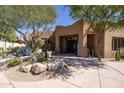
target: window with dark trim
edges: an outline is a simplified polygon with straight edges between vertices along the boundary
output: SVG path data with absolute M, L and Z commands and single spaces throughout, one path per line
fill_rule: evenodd
M 120 37 L 113 37 L 112 40 L 112 51 L 116 51 L 116 50 L 121 48 L 124 47 L 124 38 Z

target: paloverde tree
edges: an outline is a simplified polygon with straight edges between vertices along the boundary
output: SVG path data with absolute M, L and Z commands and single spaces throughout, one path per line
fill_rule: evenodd
M 1 26 L 0 24 L 0 40 L 4 41 L 5 43 L 5 47 L 4 48 L 6 51 L 6 41 L 13 42 L 15 42 L 17 40 L 16 36 L 16 32 L 12 27 L 8 27 L 10 26 L 5 23 L 7 22 L 2 21 L 4 22 L 0 22 Z
M 0 39 L 3 40 L 4 40 L 5 44 L 5 51 L 6 49 L 6 41 L 10 41 L 11 42 L 16 41 L 16 30 L 19 26 L 19 20 L 15 19 L 17 18 L 17 16 L 14 11 L 15 10 L 9 7 L 11 6 L 5 6 L 1 5 L 0 8 Z
M 0 6 L 0 20 L 1 22 L 6 21 L 9 26 L 13 28 L 18 32 L 22 34 L 23 34 L 24 38 L 27 42 L 27 45 L 35 51 L 36 47 L 35 45 L 39 37 L 40 32 L 49 30 L 51 27 L 53 22 L 54 22 L 57 15 L 55 10 L 55 6 L 36 6 L 38 5 L 25 6 L 21 5 L 23 6 Z M 32 38 L 29 40 L 24 33 L 20 30 L 18 29 L 26 29 L 28 31 L 29 29 L 31 34 L 30 34 Z
M 83 22 L 88 24 L 88 27 L 86 33 L 88 33 L 92 28 L 92 31 L 97 33 L 102 34 L 98 36 L 97 46 L 96 50 L 97 48 L 97 56 L 100 62 L 101 60 L 100 49 L 103 37 L 104 37 L 104 32 L 109 30 L 112 29 L 120 28 L 124 26 L 124 7 L 122 6 L 110 6 L 98 5 L 94 6 L 96 5 L 89 6 L 91 5 L 87 5 L 83 6 L 68 6 L 70 13 L 71 17 L 74 19 L 78 20 L 82 20 Z
M 32 30 L 30 36 L 31 38 L 30 39 L 26 39 L 26 37 L 24 37 L 27 42 L 28 42 L 28 46 L 32 48 L 34 52 L 37 48 L 37 46 L 40 46 L 37 44 L 41 44 L 39 43 L 38 43 L 41 33 L 38 32 L 42 32 L 47 31 L 51 29 L 52 25 L 54 22 L 56 18 L 57 14 L 55 10 L 55 6 L 20 6 L 22 7 L 18 6 L 17 5 L 17 9 L 20 9 L 17 11 L 23 11 L 18 14 L 24 17 L 22 18 L 21 22 L 26 25 L 24 25 L 21 27 Z

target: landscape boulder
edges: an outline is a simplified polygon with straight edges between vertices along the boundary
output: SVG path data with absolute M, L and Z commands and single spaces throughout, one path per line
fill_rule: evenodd
M 47 70 L 47 65 L 39 63 L 34 63 L 32 67 L 31 68 L 31 72 L 34 74 L 39 74 Z
M 48 63 L 47 66 L 47 70 L 49 71 L 56 70 L 58 66 L 57 64 L 53 63 Z
M 29 73 L 31 69 L 32 65 L 31 64 L 26 66 L 21 66 L 19 69 L 20 73 L 21 72 Z
M 7 70 L 7 66 L 3 65 L 5 66 L 0 66 L 0 71 L 6 71 Z

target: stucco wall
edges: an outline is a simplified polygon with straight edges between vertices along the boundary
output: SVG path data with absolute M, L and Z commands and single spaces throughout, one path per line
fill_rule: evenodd
M 59 39 L 60 39 L 60 36 L 73 35 L 78 35 L 78 39 L 77 50 L 77 55 L 80 56 L 86 56 L 87 54 L 86 53 L 86 49 L 87 45 L 86 47 L 87 43 L 86 45 L 87 38 L 86 34 L 85 37 L 83 37 L 85 33 L 86 32 L 82 30 L 84 30 L 83 21 L 77 21 L 77 22 L 71 25 L 67 26 L 57 26 L 55 30 L 55 51 L 58 53 L 60 53 L 60 43 L 61 43 Z
M 118 30 L 114 30 L 108 31 L 105 32 L 105 39 L 104 44 L 105 42 L 104 49 L 104 57 L 107 58 L 111 58 L 115 56 L 114 54 L 116 53 L 112 51 L 112 37 L 124 37 L 124 30 L 122 29 Z
M 11 47 L 11 48 L 19 46 L 19 47 L 24 46 L 26 45 L 17 43 L 6 42 L 6 49 Z M 2 47 L 5 51 L 5 42 L 1 41 L 0 42 L 0 47 Z
M 77 53 L 78 56 L 87 57 L 87 33 L 88 35 L 87 31 L 88 25 L 83 23 L 83 21 L 77 21 L 77 22 L 71 25 L 67 26 L 57 26 L 55 30 L 54 37 L 55 35 L 55 49 L 56 53 L 60 53 L 60 43 L 61 43 L 59 39 L 60 39 L 60 36 L 73 35 L 78 35 Z M 95 32 L 97 33 L 93 33 L 91 30 L 90 33 L 95 35 L 94 43 L 95 47 L 95 51 L 97 52 L 97 43 L 100 37 L 100 40 L 102 37 L 102 40 L 100 46 L 100 51 L 101 57 L 106 58 L 110 58 L 114 56 L 114 54 L 113 56 L 114 52 L 112 52 L 112 37 L 124 37 L 124 30 L 122 29 L 120 29 L 115 31 L 113 30 L 109 31 L 105 31 L 105 33 L 103 32 L 102 34 L 101 32 L 99 33 Z

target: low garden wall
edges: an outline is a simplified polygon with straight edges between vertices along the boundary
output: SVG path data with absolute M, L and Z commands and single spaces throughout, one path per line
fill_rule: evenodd
M 16 47 L 19 46 L 17 47 L 26 46 L 24 44 L 14 43 L 10 42 L 6 42 L 6 49 L 11 47 L 11 48 Z M 0 48 L 3 48 L 5 51 L 5 42 L 1 41 L 0 42 Z

